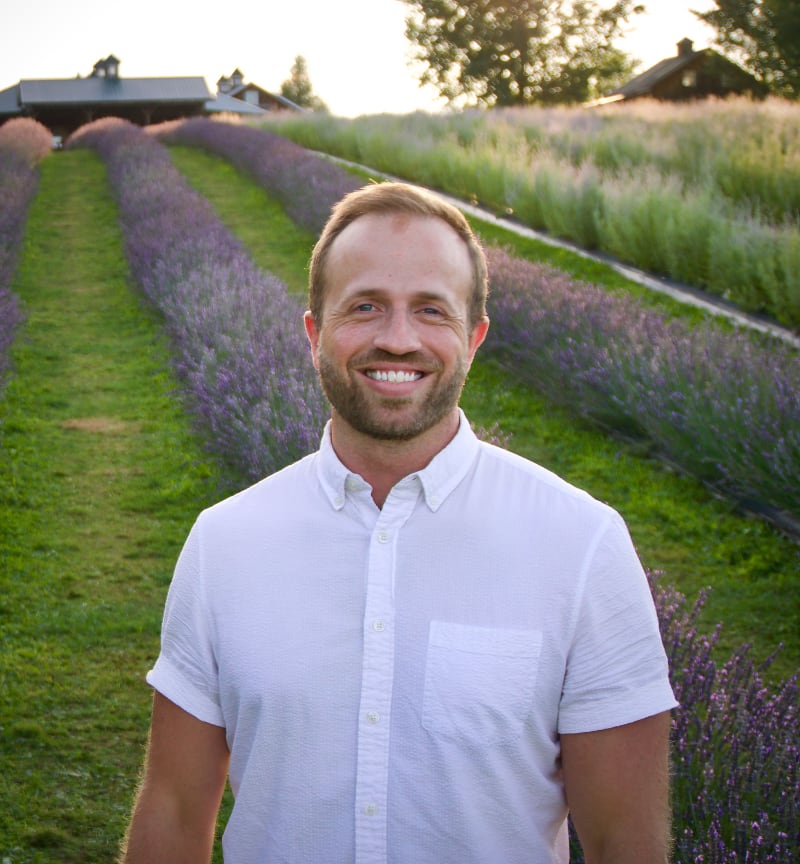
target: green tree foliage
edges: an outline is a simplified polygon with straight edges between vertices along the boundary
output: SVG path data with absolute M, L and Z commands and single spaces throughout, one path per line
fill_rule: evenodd
M 426 64 L 420 82 L 434 85 L 448 102 L 492 106 L 578 103 L 610 91 L 629 77 L 635 64 L 628 55 L 612 45 L 630 15 L 644 10 L 632 0 L 618 0 L 608 9 L 593 0 L 403 0 L 412 10 L 406 21 L 406 36 L 416 48 L 414 58 Z
M 800 2 L 796 0 L 715 0 L 716 8 L 704 13 L 693 13 L 717 31 L 716 44 L 736 58 L 758 78 L 766 84 L 772 92 L 790 99 L 800 99 Z
M 308 108 L 314 111 L 327 112 L 328 108 L 324 101 L 314 93 L 307 66 L 306 60 L 302 55 L 298 55 L 295 60 L 290 72 L 290 77 L 281 84 L 280 92 L 282 96 L 302 107 Z

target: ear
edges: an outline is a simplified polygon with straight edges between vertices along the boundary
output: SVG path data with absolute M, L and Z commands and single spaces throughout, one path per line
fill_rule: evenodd
M 478 349 L 485 339 L 488 331 L 490 322 L 488 317 L 484 316 L 474 327 L 469 337 L 469 360 L 471 364 Z
M 312 359 L 315 369 L 319 370 L 318 358 L 319 330 L 311 312 L 306 310 L 303 317 L 305 331 L 310 344 Z

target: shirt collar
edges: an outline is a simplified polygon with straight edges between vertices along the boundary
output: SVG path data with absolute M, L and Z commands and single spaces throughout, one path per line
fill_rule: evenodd
M 462 480 L 471 465 L 478 451 L 478 441 L 463 411 L 459 408 L 459 425 L 456 435 L 430 462 L 426 467 L 404 479 L 403 483 L 415 478 L 421 485 L 427 506 L 435 512 Z M 343 509 L 348 492 L 368 488 L 366 480 L 348 469 L 339 459 L 331 444 L 330 419 L 325 425 L 318 455 L 318 474 L 324 493 L 335 510 Z

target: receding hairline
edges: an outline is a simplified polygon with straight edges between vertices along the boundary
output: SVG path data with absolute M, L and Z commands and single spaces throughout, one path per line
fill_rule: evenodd
M 428 190 L 397 181 L 368 184 L 346 195 L 335 205 L 312 253 L 309 270 L 309 308 L 314 319 L 321 323 L 325 289 L 325 272 L 331 248 L 338 237 L 352 223 L 366 215 L 405 216 L 437 219 L 450 226 L 464 243 L 470 259 L 471 279 L 470 321 L 473 326 L 484 316 L 487 290 L 487 276 L 485 255 L 466 218 L 456 207 Z

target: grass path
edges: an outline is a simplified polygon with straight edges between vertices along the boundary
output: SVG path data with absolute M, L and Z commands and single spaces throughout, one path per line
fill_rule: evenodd
M 41 187 L 30 214 L 26 244 L 14 288 L 27 309 L 27 321 L 18 334 L 13 358 L 16 370 L 0 407 L 0 734 L 3 767 L 0 773 L 0 858 L 3 862 L 112 861 L 125 823 L 146 735 L 150 696 L 141 678 L 157 652 L 159 623 L 166 588 L 181 541 L 197 510 L 214 497 L 214 478 L 175 398 L 157 322 L 130 291 L 114 203 L 107 192 L 104 166 L 88 152 L 65 152 L 49 157 L 43 165 Z

